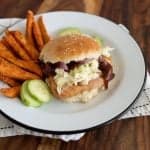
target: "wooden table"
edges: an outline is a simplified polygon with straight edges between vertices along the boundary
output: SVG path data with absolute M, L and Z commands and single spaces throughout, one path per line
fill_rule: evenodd
M 24 17 L 28 9 L 32 9 L 35 13 L 39 13 L 57 10 L 73 10 L 86 12 L 95 14 L 101 16 L 105 17 L 117 23 L 121 23 L 125 25 L 129 29 L 131 34 L 135 39 L 138 43 L 146 56 L 147 60 L 148 67 L 150 70 L 150 0 L 31 0 L 0 0 L 0 17 Z M 75 142 L 70 142 L 66 143 L 60 140 L 30 136 L 19 136 L 3 138 L 0 138 L 0 150 L 85 150 L 146 150 L 150 150 L 150 117 L 138 117 L 140 118 L 122 120 L 120 121 L 115 121 L 112 123 L 99 128 L 89 132 L 80 140 Z

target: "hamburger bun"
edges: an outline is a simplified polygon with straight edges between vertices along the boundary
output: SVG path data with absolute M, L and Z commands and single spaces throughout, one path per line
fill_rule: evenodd
M 51 62 L 49 63 L 54 63 L 61 62 L 68 63 L 71 61 L 78 61 L 82 60 L 86 58 L 98 58 L 100 55 L 100 47 L 98 43 L 95 40 L 88 36 L 76 34 L 71 34 L 73 35 L 68 35 L 59 37 L 47 43 L 42 50 L 41 54 L 40 55 L 40 61 L 41 59 L 44 63 Z

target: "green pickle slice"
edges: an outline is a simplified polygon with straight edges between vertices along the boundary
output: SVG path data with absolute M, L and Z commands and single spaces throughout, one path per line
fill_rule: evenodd
M 27 85 L 27 88 L 31 96 L 38 100 L 38 101 L 42 102 L 46 102 L 50 101 L 52 96 L 51 97 L 50 91 L 47 84 L 43 81 L 41 80 L 37 80 L 37 79 L 35 80 L 30 80 Z
M 42 106 L 41 105 L 42 103 L 33 98 L 29 93 L 27 89 L 27 85 L 29 81 L 25 81 L 22 86 L 21 89 L 21 93 L 20 94 L 21 100 L 23 103 L 24 104 L 27 106 L 36 107 Z
M 62 36 L 74 34 L 81 34 L 81 32 L 78 28 L 74 27 L 66 27 L 68 28 L 61 29 L 58 33 L 59 36 Z

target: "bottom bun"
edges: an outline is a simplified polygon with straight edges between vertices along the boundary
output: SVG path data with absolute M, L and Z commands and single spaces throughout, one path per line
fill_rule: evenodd
M 89 91 L 85 91 L 75 96 L 68 98 L 67 98 L 63 101 L 70 102 L 81 102 L 85 103 L 90 101 L 91 99 L 97 95 L 100 89 L 98 88 L 94 88 L 96 89 L 93 89 Z
M 100 77 L 96 79 L 89 81 L 88 85 L 76 85 L 68 86 L 63 88 L 61 93 L 59 94 L 57 91 L 57 86 L 52 76 L 51 76 L 46 80 L 48 84 L 53 95 L 59 99 L 64 100 L 62 101 L 73 102 L 78 102 L 76 101 L 86 102 L 88 101 L 96 95 L 97 95 L 98 91 L 104 87 L 104 82 L 103 78 Z

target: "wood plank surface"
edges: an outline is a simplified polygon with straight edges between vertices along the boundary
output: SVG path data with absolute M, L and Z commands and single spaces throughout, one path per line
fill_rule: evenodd
M 0 18 L 11 17 L 24 17 L 28 9 L 32 10 L 36 13 L 40 13 L 58 10 L 70 10 L 86 12 L 94 14 L 105 17 L 117 23 L 121 23 L 125 25 L 130 31 L 130 33 L 135 39 L 141 48 L 143 52 L 147 59 L 148 68 L 150 71 L 150 0 L 86 0 L 33 0 L 35 1 L 27 0 L 1 0 L 0 5 Z M 81 140 L 77 141 L 72 141 L 67 143 L 60 140 L 23 135 L 25 136 L 16 136 L 12 137 L 0 138 L 0 150 L 150 150 L 150 117 L 137 117 L 139 118 L 120 120 L 122 121 L 115 121 L 112 123 L 98 128 L 88 132 Z

